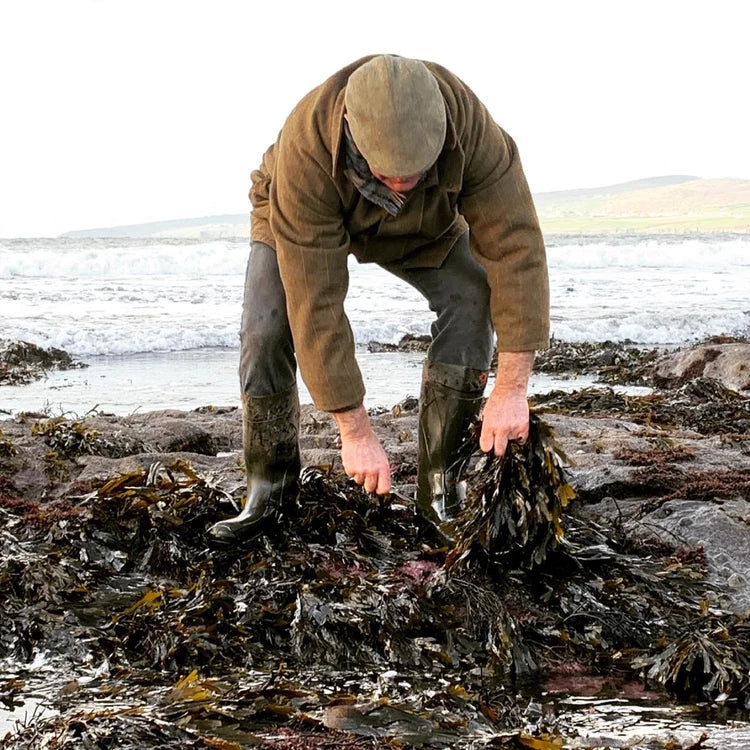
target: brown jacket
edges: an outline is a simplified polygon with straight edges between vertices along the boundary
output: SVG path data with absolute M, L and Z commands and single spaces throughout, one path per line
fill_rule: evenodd
M 302 375 L 318 409 L 332 411 L 361 404 L 365 390 L 355 357 L 353 336 L 343 308 L 348 284 L 347 255 L 352 252 L 359 261 L 415 267 L 439 267 L 458 237 L 470 227 L 472 252 L 487 271 L 493 321 L 500 351 L 529 351 L 548 346 L 548 283 L 544 245 L 533 203 L 513 140 L 492 119 L 483 104 L 461 80 L 440 65 L 425 63 L 436 77 L 445 98 L 448 117 L 447 141 L 439 158 L 395 218 L 363 197 L 345 176 L 342 137 L 345 86 L 350 75 L 368 56 L 341 70 L 304 97 L 288 117 L 276 142 L 265 154 L 260 168 L 252 173 L 252 239 L 276 248 L 296 353 Z

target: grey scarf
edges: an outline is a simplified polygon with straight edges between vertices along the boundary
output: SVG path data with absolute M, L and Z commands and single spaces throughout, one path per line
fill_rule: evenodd
M 406 199 L 405 195 L 389 188 L 372 174 L 367 162 L 358 149 L 351 134 L 348 123 L 344 120 L 345 148 L 345 157 L 346 167 L 344 173 L 362 195 L 367 199 L 386 210 L 392 216 L 396 216 L 401 209 Z

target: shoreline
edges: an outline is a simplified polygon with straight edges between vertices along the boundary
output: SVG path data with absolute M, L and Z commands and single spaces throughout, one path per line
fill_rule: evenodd
M 41 379 L 28 384 L 0 386 L 0 415 L 10 416 L 27 411 L 57 415 L 67 413 L 83 415 L 94 409 L 121 415 L 164 409 L 188 410 L 210 405 L 221 406 L 238 406 L 240 401 L 237 371 L 239 350 L 200 349 L 187 351 L 125 355 L 99 355 L 85 360 L 83 369 L 49 372 Z M 422 352 L 374 352 L 360 351 L 357 355 L 367 390 L 365 400 L 366 408 L 389 408 L 407 396 L 419 396 L 423 356 Z M 530 396 L 555 389 L 570 390 L 595 384 L 595 377 L 534 373 L 530 382 Z M 298 372 L 298 385 L 301 403 L 308 404 L 313 401 Z M 488 391 L 495 378 L 490 377 Z M 631 392 L 639 393 L 637 385 Z

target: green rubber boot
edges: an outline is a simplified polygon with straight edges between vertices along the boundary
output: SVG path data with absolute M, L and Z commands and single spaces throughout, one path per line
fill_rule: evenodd
M 280 503 L 283 496 L 296 489 L 300 471 L 300 458 L 298 438 L 299 418 L 299 404 L 296 386 L 288 391 L 268 396 L 256 397 L 243 396 L 243 441 L 244 457 L 247 476 L 247 497 L 242 510 L 237 517 L 215 523 L 207 533 L 216 540 L 225 543 L 237 540 L 255 528 Z
M 436 525 L 440 529 L 445 522 L 453 519 L 459 511 L 465 498 L 466 491 L 465 482 L 458 478 L 457 454 L 468 427 L 478 416 L 482 405 L 484 389 L 487 379 L 487 372 L 462 366 L 436 362 L 426 362 L 424 366 L 420 401 L 418 447 L 418 474 L 416 498 L 417 509 L 422 516 Z

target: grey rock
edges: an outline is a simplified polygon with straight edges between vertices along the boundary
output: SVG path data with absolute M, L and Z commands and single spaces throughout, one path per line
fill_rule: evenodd
M 739 498 L 733 500 L 707 502 L 675 499 L 668 501 L 639 521 L 630 523 L 631 532 L 640 535 L 651 535 L 670 544 L 678 543 L 687 547 L 703 546 L 705 552 L 710 581 L 722 588 L 728 587 L 732 593 L 722 604 L 739 613 L 750 611 L 750 504 L 745 499 Z
M 676 352 L 660 358 L 654 365 L 655 380 L 678 383 L 700 376 L 716 379 L 728 388 L 739 391 L 750 391 L 750 343 L 728 343 L 726 344 L 710 344 Z

